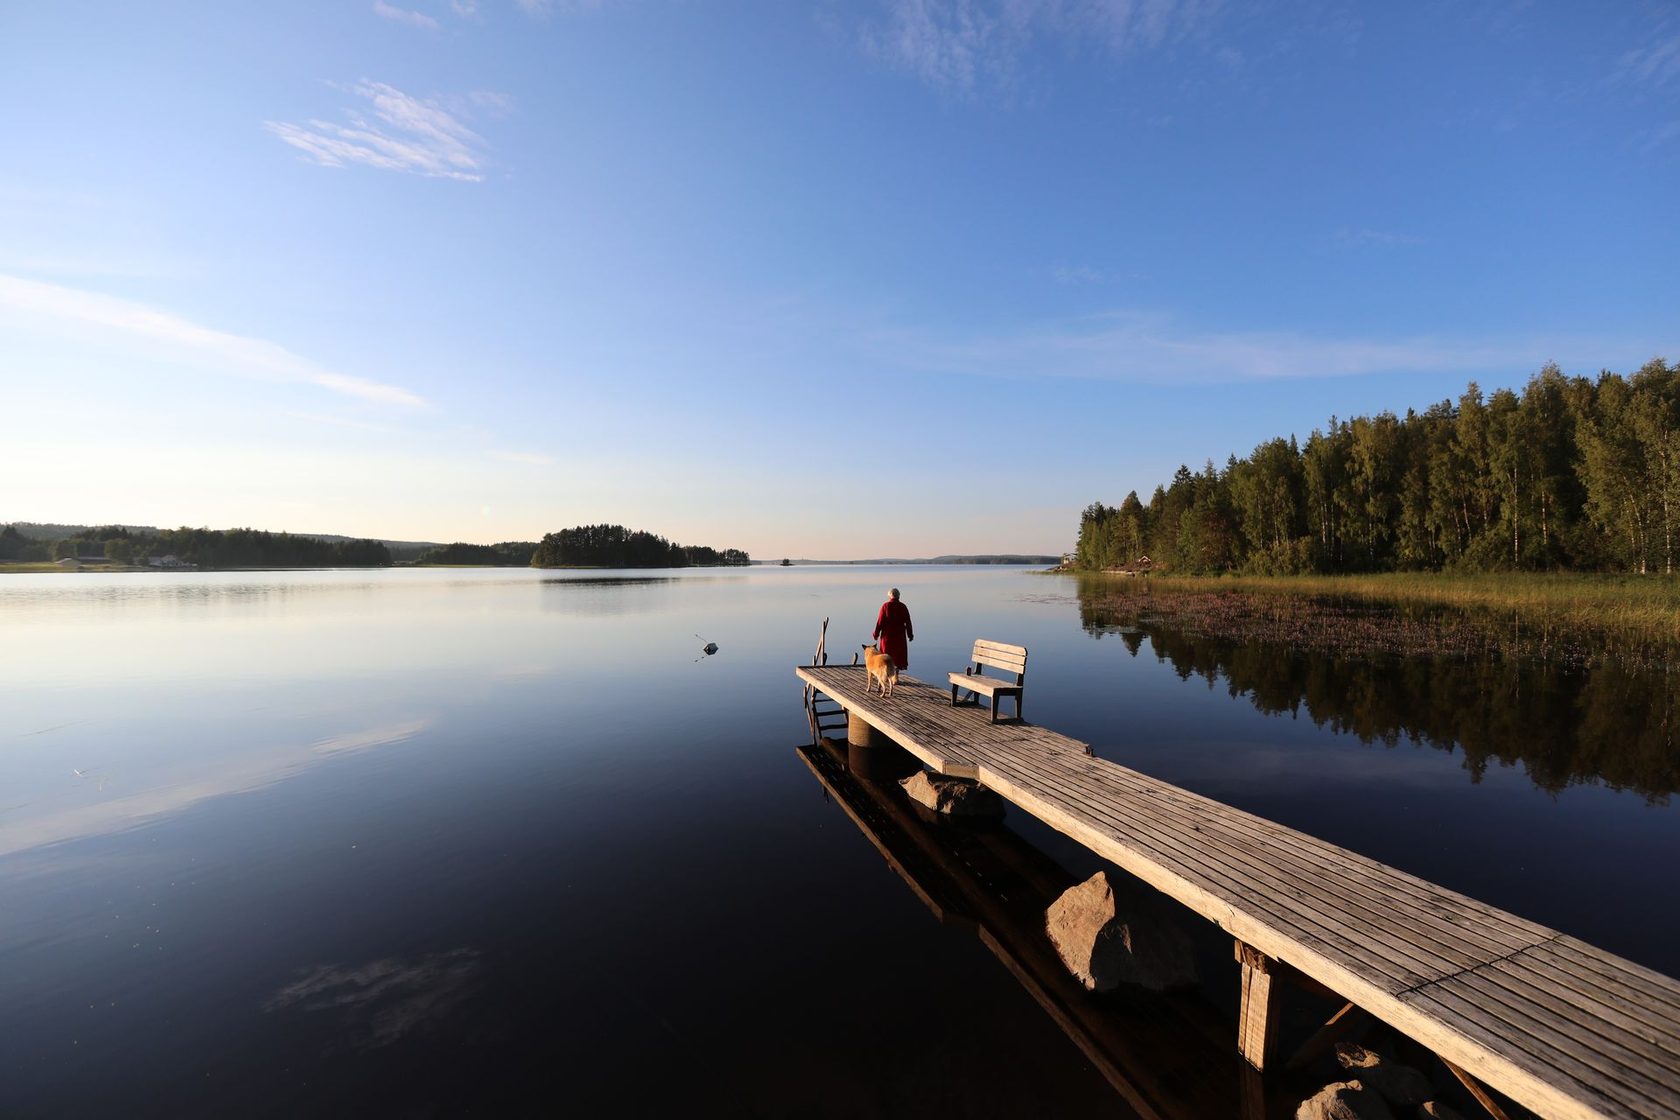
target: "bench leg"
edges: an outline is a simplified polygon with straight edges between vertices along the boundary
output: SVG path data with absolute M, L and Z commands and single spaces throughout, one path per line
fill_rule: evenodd
M 958 705 L 958 686 L 952 683 L 951 688 L 951 703 L 953 707 Z

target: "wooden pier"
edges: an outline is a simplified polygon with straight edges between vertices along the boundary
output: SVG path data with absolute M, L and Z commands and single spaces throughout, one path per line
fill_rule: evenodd
M 1324 989 L 1346 1004 L 1306 1046 L 1322 1048 L 1363 1011 L 1434 1051 L 1494 1116 L 1504 1116 L 1484 1085 L 1548 1119 L 1680 1120 L 1680 983 L 1560 933 L 1318 839 L 1090 755 L 1088 745 L 1028 723 L 992 723 L 981 708 L 952 706 L 945 690 L 902 675 L 891 698 L 868 693 L 861 666 L 801 666 L 795 672 L 811 689 L 940 773 L 973 779 L 1232 934 L 1242 982 L 1237 1047 L 1257 1070 L 1275 1062 L 1274 980 L 1289 978 Z M 1670 854 L 1653 854 L 1665 869 Z

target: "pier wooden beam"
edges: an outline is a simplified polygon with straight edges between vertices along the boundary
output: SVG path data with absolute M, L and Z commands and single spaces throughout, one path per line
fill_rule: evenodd
M 1477 1080 L 1464 1070 L 1445 1058 L 1441 1058 L 1442 1063 L 1461 1083 L 1472 1096 L 1483 1108 L 1493 1120 L 1509 1120 L 1508 1115 Z
M 1238 1022 L 1238 1049 L 1246 1061 L 1258 1071 L 1264 1071 L 1275 1045 L 1277 1017 L 1274 1011 L 1276 1002 L 1278 961 L 1238 940 L 1235 944 L 1235 956 L 1241 966 L 1241 999 Z

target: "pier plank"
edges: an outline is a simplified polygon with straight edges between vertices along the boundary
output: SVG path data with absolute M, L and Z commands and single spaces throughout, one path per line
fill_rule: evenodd
M 1302 889 L 1301 883 L 1311 880 L 1279 874 L 1263 853 L 1221 843 L 1217 836 L 1186 821 L 1161 814 L 1142 801 L 1124 802 L 1107 797 L 1101 788 L 1082 788 L 1040 773 L 1033 781 L 1100 825 L 1111 829 L 1125 842 L 1163 858 L 1180 860 L 1186 872 L 1199 872 L 1198 881 L 1213 890 L 1234 895 L 1247 893 L 1252 886 L 1263 887 L 1251 902 L 1265 909 L 1271 896 L 1291 896 L 1295 906 L 1280 912 L 1307 921 L 1330 936 L 1365 936 L 1384 942 L 1391 953 L 1384 958 L 1409 967 L 1399 975 L 1407 985 L 1454 972 L 1476 959 L 1462 954 L 1444 960 L 1419 953 L 1405 934 L 1396 934 L 1367 909 L 1364 913 L 1352 905 L 1320 907 L 1315 892 Z M 1333 869 L 1309 868 L 1304 875 L 1333 873 Z M 982 766 L 982 781 L 989 771 Z
M 863 719 L 940 773 L 970 777 L 1221 927 L 1260 957 L 1279 961 L 1434 1050 L 1449 1065 L 1546 1117 L 1680 1119 L 1680 982 L 1548 928 L 1319 839 L 1091 755 L 1088 745 L 1031 723 L 991 723 L 983 710 L 950 706 L 945 690 L 902 675 L 892 698 L 867 693 L 861 667 L 799 667 L 797 676 L 851 714 Z M 1251 1057 L 1265 1054 L 1259 1018 L 1248 1022 Z
M 1301 843 L 1310 838 L 1247 814 L 1213 816 L 1145 798 L 1137 801 L 1159 826 L 1183 831 L 1187 817 L 1191 834 L 1261 875 L 1276 874 L 1278 890 L 1298 889 L 1301 883 L 1313 883 L 1312 895 L 1330 902 L 1353 917 L 1366 917 L 1390 928 L 1403 925 L 1407 939 L 1419 948 L 1431 948 L 1462 966 L 1535 944 L 1551 932 L 1536 926 L 1506 930 L 1499 927 L 1500 912 L 1462 896 L 1453 896 L 1420 880 L 1405 881 L 1396 870 L 1375 863 L 1349 861 L 1347 851 L 1320 843 Z M 1122 768 L 1109 766 L 1087 779 L 1094 791 L 1107 794 L 1109 786 L 1119 785 L 1124 793 L 1137 790 L 1138 783 Z
M 1457 926 L 1442 926 L 1430 920 L 1396 920 L 1394 907 L 1374 904 L 1369 898 L 1352 893 L 1334 879 L 1339 869 L 1330 864 L 1293 864 L 1277 849 L 1230 843 L 1210 829 L 1185 824 L 1135 801 L 1130 806 L 1129 820 L 1120 819 L 1101 788 L 1086 790 L 1063 786 L 1056 791 L 1138 847 L 1147 847 L 1206 872 L 1204 883 L 1221 892 L 1236 894 L 1256 886 L 1262 889 L 1254 905 L 1266 908 L 1265 898 L 1291 897 L 1290 916 L 1308 920 L 1323 934 L 1333 938 L 1361 940 L 1382 953 L 1382 959 L 1407 970 L 1396 974 L 1405 986 L 1448 975 L 1488 960 L 1488 955 L 1452 938 Z M 1493 946 L 1493 954 L 1509 950 Z M 982 782 L 988 772 L 982 765 Z M 1310 881 L 1315 889 L 1301 887 Z

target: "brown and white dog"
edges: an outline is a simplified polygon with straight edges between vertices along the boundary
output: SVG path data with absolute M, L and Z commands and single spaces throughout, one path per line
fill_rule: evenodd
M 866 684 L 866 694 L 870 692 L 878 679 L 883 698 L 889 697 L 898 677 L 898 668 L 890 656 L 879 650 L 871 643 L 863 643 L 868 677 Z

